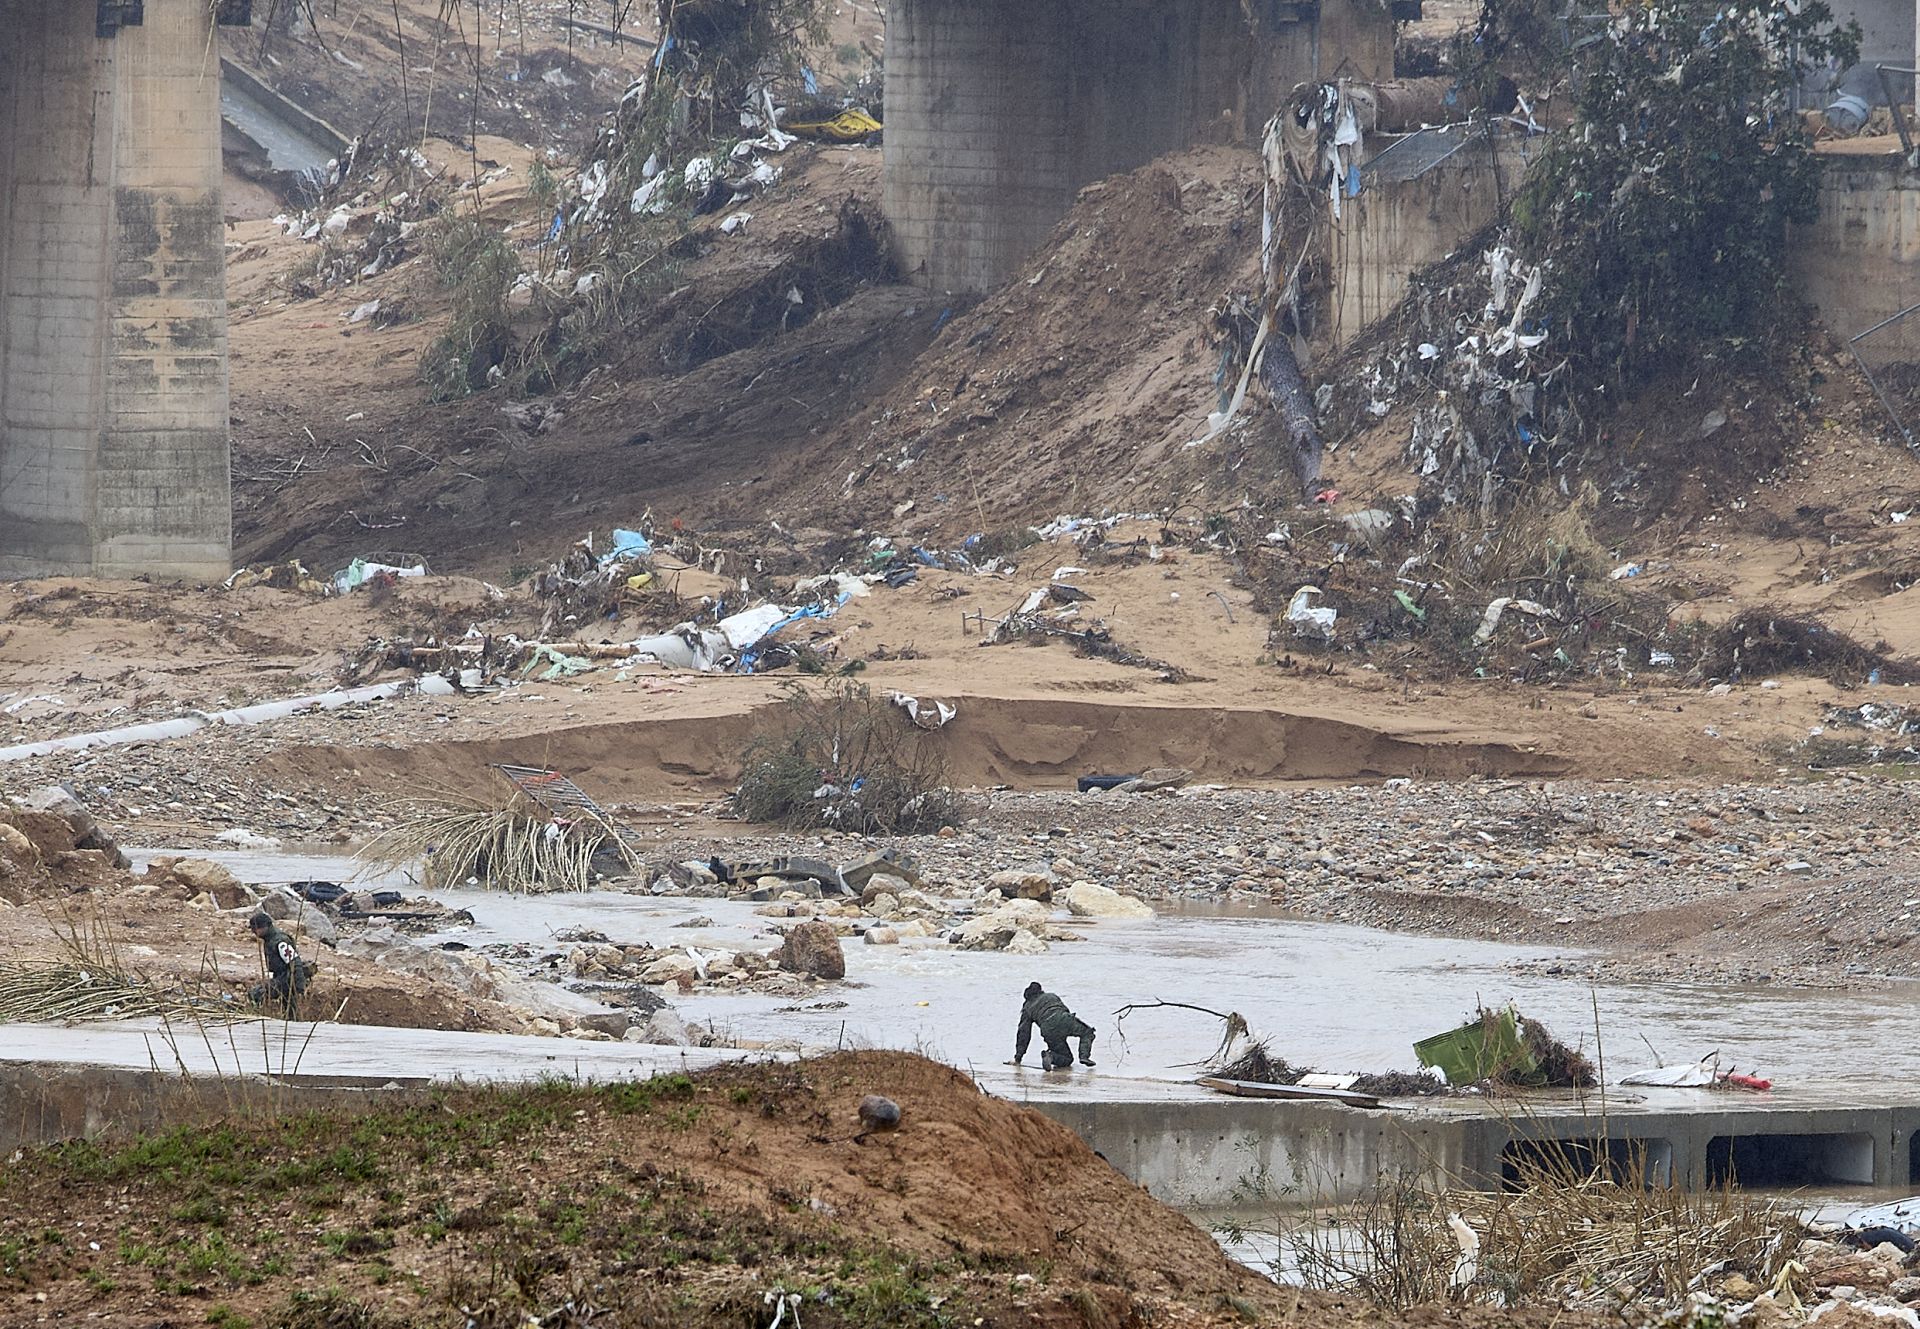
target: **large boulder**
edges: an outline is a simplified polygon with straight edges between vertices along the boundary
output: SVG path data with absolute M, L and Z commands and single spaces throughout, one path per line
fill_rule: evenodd
M 885 895 L 898 899 L 902 893 L 910 890 L 910 884 L 905 878 L 889 872 L 875 872 L 866 882 L 860 894 L 861 903 L 871 908 L 878 896 Z
M 316 906 L 281 890 L 271 890 L 259 902 L 259 910 L 278 922 L 298 943 L 308 941 L 337 948 L 340 938 L 338 928 L 332 919 Z M 172 875 L 194 885 L 194 881 L 182 876 L 182 869 L 209 868 L 227 877 L 227 886 L 215 881 L 204 881 L 199 888 L 214 899 L 222 909 L 238 908 L 254 902 L 253 892 L 215 864 L 183 860 L 171 866 Z
M 683 1019 L 671 1009 L 662 1009 L 652 1013 L 647 1020 L 632 1027 L 623 1035 L 626 1042 L 679 1047 L 692 1047 L 693 1038 Z
M 779 955 L 780 968 L 786 971 L 826 979 L 843 979 L 846 972 L 844 955 L 837 931 L 832 925 L 822 922 L 804 922 L 796 925 L 787 931 Z
M 972 950 L 1010 950 L 1024 954 L 1043 953 L 1047 948 L 1042 936 L 1048 927 L 1049 910 L 1035 900 L 1011 900 L 986 914 L 967 921 L 954 930 L 949 939 L 962 948 Z
M 1135 919 L 1153 918 L 1156 912 L 1144 902 L 1095 883 L 1082 881 L 1075 883 L 1060 893 L 1059 899 L 1075 917 Z
M 622 1011 L 611 1012 L 582 1014 L 577 1019 L 576 1028 L 597 1032 L 613 1039 L 623 1039 L 633 1025 L 629 1013 Z
M 0 858 L 27 869 L 37 867 L 41 861 L 41 855 L 33 840 L 14 826 L 6 822 L 0 822 Z
M 697 977 L 698 966 L 692 958 L 683 954 L 670 954 L 655 960 L 642 970 L 639 976 L 641 982 L 649 984 L 676 983 L 683 978 L 691 979 Z

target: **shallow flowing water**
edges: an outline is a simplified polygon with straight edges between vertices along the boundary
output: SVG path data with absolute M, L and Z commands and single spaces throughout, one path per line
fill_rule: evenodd
M 1221 1021 L 1201 1012 L 1168 1008 L 1115 1013 L 1128 1003 L 1177 1002 L 1238 1013 L 1288 1061 L 1327 1070 L 1416 1069 L 1412 1042 L 1462 1023 L 1478 1005 L 1514 1004 L 1570 1043 L 1603 1053 L 1610 1079 L 1661 1060 L 1692 1060 L 1717 1050 L 1726 1064 L 1775 1079 L 1778 1095 L 1882 1095 L 1920 1075 L 1920 1045 L 1909 1036 L 1920 1016 L 1920 985 L 1906 983 L 1860 992 L 1674 984 L 1588 984 L 1576 978 L 1514 972 L 1512 966 L 1578 952 L 1392 933 L 1236 909 L 1209 912 L 1190 908 L 1143 921 L 1060 920 L 1088 938 L 1034 957 L 962 951 L 933 939 L 879 947 L 847 939 L 848 979 L 801 998 L 698 992 L 672 998 L 685 1017 L 755 1041 L 796 1039 L 814 1046 L 911 1048 L 1042 1096 L 1136 1093 L 1188 1080 L 1220 1043 Z M 596 929 L 615 941 L 726 950 L 776 945 L 769 923 L 742 902 L 601 892 L 531 896 L 457 890 L 438 897 L 473 914 L 475 923 L 421 939 L 423 944 L 521 942 L 564 949 L 553 934 L 570 927 Z M 1025 1070 L 1010 1070 L 1021 989 L 1036 979 L 1058 993 L 1098 1032 L 1098 1074 L 1042 1075 L 1030 1047 Z M 209 854 L 252 882 L 351 878 L 362 866 L 344 857 L 237 851 Z M 358 884 L 406 887 L 403 875 L 361 873 Z M 695 915 L 714 919 L 713 927 L 674 928 Z

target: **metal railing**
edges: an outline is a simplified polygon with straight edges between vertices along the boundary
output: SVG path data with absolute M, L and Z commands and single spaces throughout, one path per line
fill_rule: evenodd
M 1848 348 L 1904 443 L 1911 449 L 1916 446 L 1915 436 L 1906 419 L 1920 403 L 1920 322 L 1909 322 L 1920 309 L 1920 303 L 1908 307 L 1848 339 Z

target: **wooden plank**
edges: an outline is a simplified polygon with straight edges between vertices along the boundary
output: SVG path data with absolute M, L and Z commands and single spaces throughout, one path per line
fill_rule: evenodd
M 1198 1078 L 1195 1083 L 1212 1090 L 1234 1096 L 1251 1098 L 1326 1101 L 1362 1108 L 1378 1108 L 1383 1105 L 1378 1097 L 1347 1090 L 1270 1084 L 1208 1076 Z

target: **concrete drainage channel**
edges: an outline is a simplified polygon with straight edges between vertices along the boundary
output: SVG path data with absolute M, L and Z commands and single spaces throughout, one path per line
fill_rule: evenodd
M 1552 1152 L 1580 1167 L 1607 1160 L 1622 1174 L 1638 1153 L 1647 1176 L 1691 1190 L 1734 1184 L 1759 1189 L 1920 1188 L 1920 1095 L 1903 1105 L 1725 1103 L 1718 1093 L 1707 1103 L 1642 1104 L 1601 1116 L 1597 1099 L 1581 1108 L 1534 1100 L 1516 1117 L 1516 1105 L 1433 1108 L 1413 1105 L 1372 1113 L 1322 1104 L 1244 1100 L 1040 1101 L 1031 1105 L 1073 1129 L 1117 1168 L 1164 1201 L 1189 1210 L 1226 1210 L 1245 1203 L 1249 1178 L 1265 1176 L 1305 1201 L 1355 1199 L 1383 1176 L 1449 1174 L 1491 1188 L 1514 1181 L 1522 1155 Z

